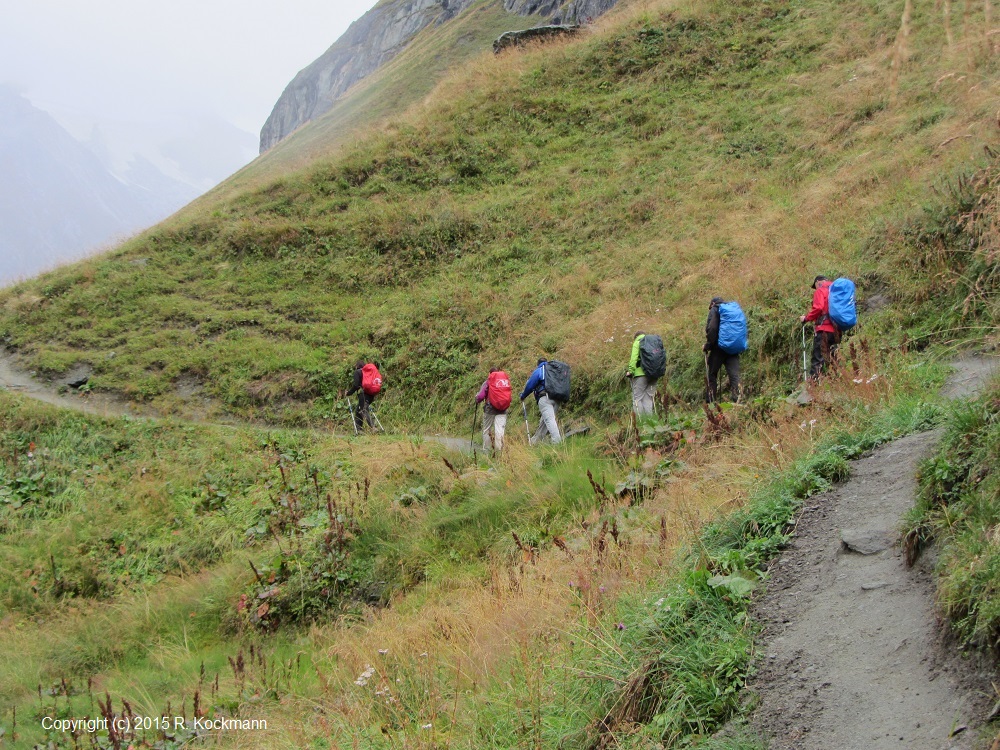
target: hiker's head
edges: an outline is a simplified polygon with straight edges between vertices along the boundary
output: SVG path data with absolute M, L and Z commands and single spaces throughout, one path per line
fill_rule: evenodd
M 498 368 L 491 368 L 490 370 L 490 374 L 492 374 L 500 371 L 500 369 Z
M 358 360 L 355 364 L 355 369 L 362 369 L 365 365 L 365 361 L 363 360 Z
M 723 298 L 716 296 L 711 299 L 710 304 L 710 308 L 724 303 Z
M 536 364 L 539 366 L 546 363 L 547 359 L 543 357 L 539 358 Z
M 644 331 L 637 331 L 635 334 L 634 339 L 638 339 L 639 337 L 644 336 L 646 335 Z
M 827 277 L 822 275 L 817 275 L 814 280 L 812 284 L 812 289 L 816 289 L 818 284 L 822 281 L 828 281 Z

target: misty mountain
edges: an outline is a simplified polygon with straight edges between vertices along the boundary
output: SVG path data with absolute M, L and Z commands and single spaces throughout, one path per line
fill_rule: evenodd
M 76 140 L 51 117 L 8 88 L 0 87 L 0 264 L 0 285 L 21 276 L 34 274 L 52 265 L 82 256 L 166 217 L 198 195 L 199 190 L 166 176 L 148 160 L 135 159 L 129 166 L 126 179 L 116 178 L 91 149 Z

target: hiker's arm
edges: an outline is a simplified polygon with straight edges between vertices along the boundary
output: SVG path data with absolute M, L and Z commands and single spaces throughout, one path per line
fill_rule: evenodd
M 529 378 L 520 396 L 520 400 L 523 401 L 528 395 L 532 393 L 535 388 L 539 383 L 541 377 L 540 373 L 540 369 L 536 369 Z
M 631 376 L 636 376 L 640 373 L 636 372 L 639 368 L 640 356 L 640 350 L 641 342 L 643 337 L 636 337 L 633 342 L 628 371 Z
M 362 375 L 361 370 L 355 370 L 354 374 L 353 383 L 351 389 L 347 391 L 346 396 L 351 396 L 361 388 L 362 384 Z
M 488 386 L 488 380 L 483 382 L 483 384 L 475 399 L 478 404 L 485 400 L 487 396 Z
M 706 323 L 706 347 L 713 347 L 718 345 L 718 338 L 720 323 L 720 313 L 717 306 L 714 306 L 710 309 Z
M 810 322 L 815 321 L 822 317 L 826 313 L 825 308 L 822 289 L 816 289 L 813 297 L 811 310 L 802 318 L 802 322 Z

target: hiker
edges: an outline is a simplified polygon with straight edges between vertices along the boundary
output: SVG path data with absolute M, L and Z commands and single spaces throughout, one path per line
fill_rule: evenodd
M 836 326 L 830 318 L 829 313 L 829 298 L 831 282 L 828 278 L 822 275 L 817 275 L 814 280 L 812 286 L 814 291 L 811 310 L 806 314 L 800 317 L 800 323 L 814 322 L 814 334 L 810 374 L 811 379 L 816 380 L 826 368 L 827 364 L 836 359 L 836 351 L 840 337 Z
M 654 415 L 654 399 L 659 378 L 665 373 L 666 363 L 665 353 L 661 337 L 640 331 L 635 334 L 627 374 L 631 381 L 633 411 L 637 420 Z
M 356 432 L 361 431 L 365 425 L 374 430 L 375 426 L 370 407 L 375 397 L 381 390 L 382 378 L 375 364 L 360 360 L 355 363 L 352 388 L 344 394 L 348 398 L 356 392 L 358 393 L 358 408 L 354 415 L 354 420 Z
M 540 413 L 540 421 L 536 433 L 529 440 L 529 445 L 536 445 L 548 435 L 554 444 L 561 443 L 561 438 L 556 418 L 557 402 L 547 394 L 545 382 L 547 359 L 540 358 L 535 369 L 529 378 L 520 397 L 522 404 L 527 396 L 533 393 Z
M 706 402 L 715 403 L 718 390 L 718 378 L 721 368 L 725 367 L 729 382 L 730 399 L 734 402 L 738 402 L 742 394 L 740 372 L 740 356 L 747 347 L 747 318 L 737 302 L 726 302 L 720 297 L 713 297 L 710 302 L 708 316 L 705 329 L 706 339 L 703 348 L 706 358 L 707 379 Z
M 482 428 L 483 444 L 484 450 L 493 450 L 495 455 L 502 452 L 504 435 L 507 418 L 507 411 L 511 403 L 512 391 L 509 377 L 504 371 L 497 368 L 493 368 L 476 397 L 476 403 L 484 403 Z

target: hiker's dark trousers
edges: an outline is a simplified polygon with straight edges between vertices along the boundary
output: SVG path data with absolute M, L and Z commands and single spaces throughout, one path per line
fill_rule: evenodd
M 740 396 L 740 356 L 728 353 L 717 347 L 712 347 L 708 353 L 708 388 L 706 399 L 708 403 L 712 403 L 716 400 L 718 389 L 718 376 L 721 369 L 724 364 L 728 376 L 731 401 L 738 401 Z
M 835 360 L 838 342 L 836 333 L 825 331 L 817 331 L 814 336 L 811 364 L 810 377 L 817 378 L 826 368 L 827 364 Z
M 357 392 L 358 402 L 358 407 L 354 417 L 355 425 L 358 431 L 362 430 L 365 424 L 374 430 L 374 422 L 370 410 L 370 405 L 375 398 L 366 394 L 363 389 Z

